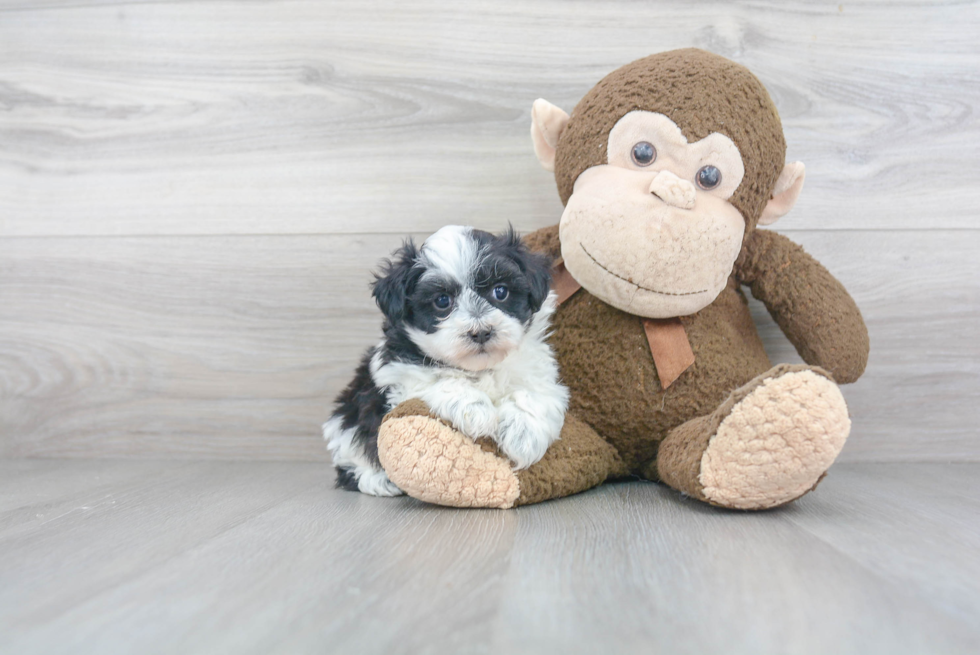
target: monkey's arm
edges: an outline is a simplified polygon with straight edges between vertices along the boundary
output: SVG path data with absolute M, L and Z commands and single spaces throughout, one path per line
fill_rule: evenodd
M 545 254 L 556 260 L 561 257 L 561 247 L 559 239 L 559 234 L 558 225 L 556 225 L 540 229 L 524 236 L 523 239 L 531 251 Z
M 772 316 L 807 364 L 823 367 L 833 374 L 838 383 L 851 383 L 858 379 L 866 367 L 869 349 L 868 333 L 860 311 L 841 283 L 798 245 L 781 235 L 767 230 L 756 230 L 748 235 L 735 267 L 736 278 L 751 289 L 753 296 L 764 303 Z

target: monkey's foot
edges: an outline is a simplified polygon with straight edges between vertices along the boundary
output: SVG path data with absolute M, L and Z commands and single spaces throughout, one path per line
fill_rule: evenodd
M 609 478 L 625 476 L 629 471 L 616 450 L 585 423 L 570 413 L 566 415 L 559 440 L 551 445 L 541 460 L 524 469 L 514 472 L 511 463 L 492 440 L 483 437 L 475 442 L 432 415 L 423 401 L 409 400 L 399 405 L 386 416 L 379 431 L 378 442 L 379 458 L 391 481 L 410 496 L 432 503 L 456 507 L 510 508 L 575 494 L 597 486 Z
M 483 449 L 475 442 L 432 415 L 423 401 L 409 400 L 395 408 L 385 419 L 379 429 L 378 450 L 380 461 L 391 481 L 412 497 L 435 504 L 458 507 L 511 508 L 520 495 L 520 485 L 509 461 Z
M 715 505 L 740 509 L 764 509 L 787 503 L 814 489 L 842 449 L 850 430 L 847 407 L 838 387 L 823 370 L 804 366 L 779 365 L 737 390 L 711 415 L 691 420 L 675 429 L 661 445 L 657 465 L 661 479 L 675 488 Z

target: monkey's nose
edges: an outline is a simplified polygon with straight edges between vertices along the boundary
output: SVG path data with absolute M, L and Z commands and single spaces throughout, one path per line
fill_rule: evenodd
M 482 345 L 490 340 L 493 332 L 491 328 L 487 328 L 485 329 L 481 329 L 470 331 L 468 336 L 476 343 Z
M 696 199 L 696 189 L 693 183 L 683 180 L 670 171 L 665 170 L 659 172 L 652 181 L 649 188 L 650 193 L 657 196 L 666 203 L 672 206 L 684 209 L 693 209 Z

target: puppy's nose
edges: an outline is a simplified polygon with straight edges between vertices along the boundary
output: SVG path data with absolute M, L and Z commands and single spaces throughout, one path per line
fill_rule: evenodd
M 695 206 L 696 190 L 694 184 L 680 178 L 672 172 L 665 170 L 658 173 L 653 179 L 649 188 L 650 193 L 654 194 L 666 203 L 672 206 L 684 209 L 691 209 Z
M 469 337 L 476 343 L 481 345 L 484 344 L 491 339 L 493 330 L 491 328 L 476 330 L 469 332 Z

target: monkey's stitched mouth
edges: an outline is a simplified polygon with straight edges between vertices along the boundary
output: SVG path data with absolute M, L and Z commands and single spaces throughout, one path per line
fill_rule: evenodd
M 660 291 L 648 288 L 638 284 L 610 270 L 602 264 L 580 243 L 579 245 L 588 257 L 598 266 L 611 275 L 640 289 L 648 291 L 656 294 L 668 296 L 684 296 L 695 295 L 708 292 L 707 289 L 698 291 L 690 292 L 677 293 Z

